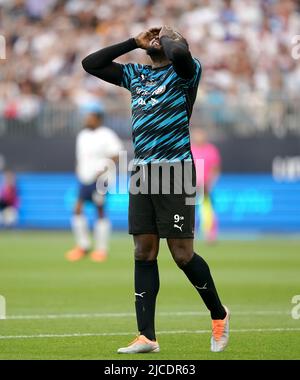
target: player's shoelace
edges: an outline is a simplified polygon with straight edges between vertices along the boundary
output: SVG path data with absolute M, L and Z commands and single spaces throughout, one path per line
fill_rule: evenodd
M 221 338 L 223 334 L 225 323 L 226 318 L 223 320 L 213 320 L 212 324 L 213 330 L 213 336 L 216 341 L 219 341 Z

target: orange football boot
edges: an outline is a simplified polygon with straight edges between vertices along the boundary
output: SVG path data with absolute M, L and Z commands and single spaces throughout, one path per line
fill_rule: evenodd
M 83 259 L 86 255 L 86 250 L 83 249 L 79 247 L 78 247 L 73 248 L 73 249 L 66 253 L 66 259 L 71 262 L 79 261 L 79 260 Z
M 107 253 L 105 251 L 101 250 L 96 250 L 92 252 L 90 257 L 92 261 L 97 262 L 102 262 L 106 261 L 107 257 Z

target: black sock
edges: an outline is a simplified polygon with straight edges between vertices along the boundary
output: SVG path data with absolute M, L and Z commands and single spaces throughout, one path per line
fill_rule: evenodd
M 226 312 L 220 300 L 212 277 L 208 265 L 204 259 L 195 253 L 193 257 L 188 264 L 181 268 L 200 295 L 206 306 L 209 310 L 211 314 L 211 319 L 224 319 L 226 316 Z
M 159 289 L 159 275 L 157 261 L 145 261 L 135 260 L 135 302 L 137 322 L 139 332 L 151 340 L 156 340 L 155 333 L 155 311 L 156 299 Z

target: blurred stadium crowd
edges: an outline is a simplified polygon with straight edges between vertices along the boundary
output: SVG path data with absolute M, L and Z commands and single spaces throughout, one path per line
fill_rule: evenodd
M 300 60 L 293 59 L 291 55 L 292 45 L 291 38 L 300 32 L 300 1 L 292 0 L 138 0 L 0 0 L 0 34 L 5 36 L 7 45 L 6 60 L 1 62 L 0 116 L 4 119 L 30 121 L 37 117 L 47 104 L 70 107 L 83 107 L 88 103 L 102 101 L 111 113 L 128 113 L 128 93 L 114 86 L 108 85 L 86 74 L 81 68 L 81 61 L 84 56 L 106 45 L 124 40 L 151 26 L 169 24 L 179 29 L 189 42 L 192 53 L 201 60 L 204 68 L 202 83 L 199 90 L 198 102 L 205 106 L 250 105 L 256 109 L 271 102 L 281 104 L 283 100 L 297 107 L 300 97 Z M 136 50 L 119 61 L 135 60 L 145 63 L 147 58 L 142 50 Z M 224 113 L 222 117 L 230 121 L 230 115 Z M 252 116 L 259 117 L 256 111 Z

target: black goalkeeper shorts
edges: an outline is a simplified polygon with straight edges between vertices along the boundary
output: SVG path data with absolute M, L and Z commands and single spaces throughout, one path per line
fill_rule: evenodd
M 136 165 L 132 171 L 130 181 L 129 210 L 129 233 L 134 235 L 143 234 L 156 234 L 161 238 L 194 238 L 196 186 L 196 178 L 194 164 L 191 160 L 173 163 L 158 163 L 142 165 Z

